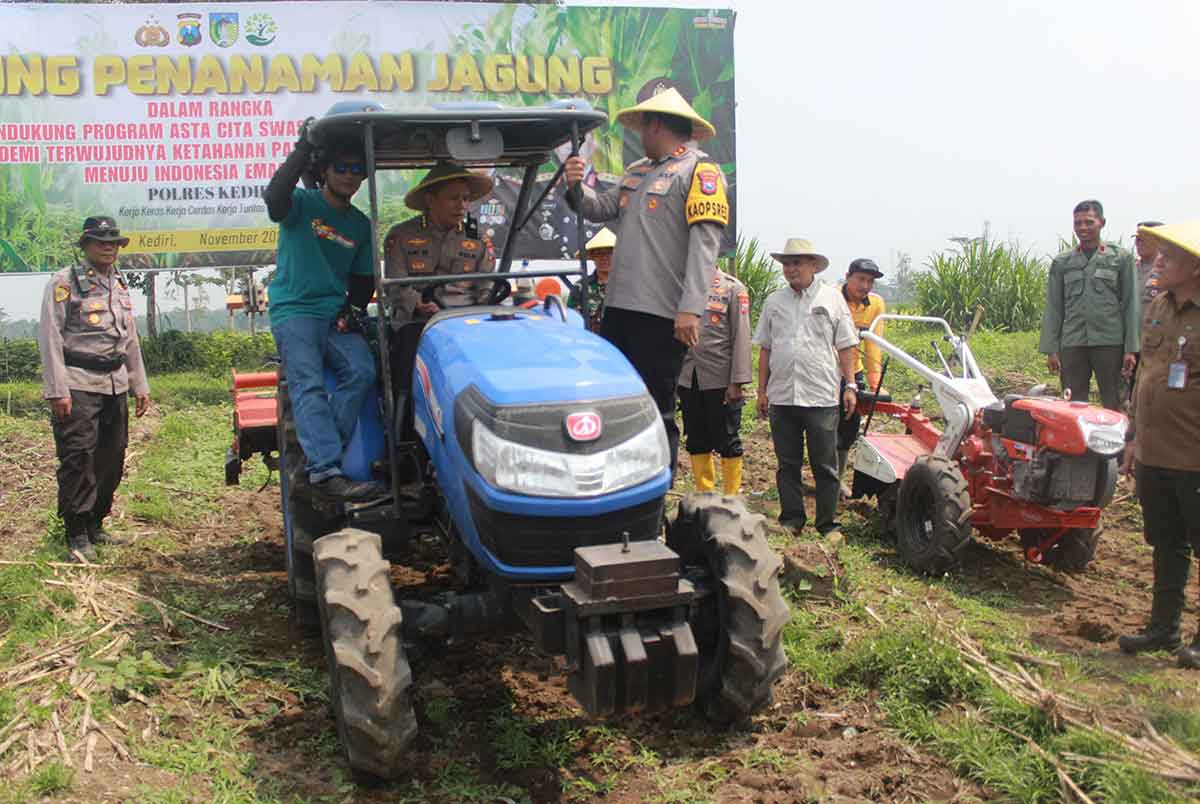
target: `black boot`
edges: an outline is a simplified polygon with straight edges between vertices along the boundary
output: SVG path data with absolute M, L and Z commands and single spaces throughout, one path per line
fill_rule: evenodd
M 89 531 L 91 520 L 90 515 L 67 515 L 65 519 L 67 542 L 67 561 L 73 563 L 94 562 L 98 559 L 89 540 Z
M 313 493 L 330 500 L 355 502 L 367 502 L 375 500 L 387 495 L 388 491 L 381 483 L 355 481 L 343 475 L 335 475 L 311 486 Z
M 1181 646 L 1180 621 L 1185 599 L 1185 589 L 1190 568 L 1190 560 L 1178 561 L 1172 553 L 1160 547 L 1155 547 L 1153 556 L 1154 574 L 1154 589 L 1150 621 L 1139 635 L 1122 635 L 1118 640 L 1119 648 L 1126 653 L 1136 653 L 1160 650 L 1174 651 Z
M 103 518 L 98 516 L 93 515 L 90 520 L 90 525 L 88 533 L 88 537 L 92 545 L 122 545 L 127 543 L 126 540 L 115 537 L 103 529 Z
M 1199 630 L 1189 646 L 1183 647 L 1177 652 L 1177 662 L 1180 667 L 1191 669 L 1200 669 L 1200 632 Z

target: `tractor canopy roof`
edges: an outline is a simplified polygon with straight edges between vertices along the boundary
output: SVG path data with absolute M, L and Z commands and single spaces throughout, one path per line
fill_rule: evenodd
M 588 132 L 607 122 L 606 114 L 593 109 L 587 101 L 579 99 L 561 99 L 542 106 L 506 107 L 496 102 L 463 102 L 436 104 L 430 107 L 389 111 L 376 102 L 345 101 L 335 104 L 328 113 L 311 124 L 309 136 L 318 146 L 331 142 L 354 142 L 373 149 L 377 169 L 420 169 L 448 160 L 470 167 L 530 166 L 546 163 L 555 149 L 571 142 L 573 133 L 579 142 Z

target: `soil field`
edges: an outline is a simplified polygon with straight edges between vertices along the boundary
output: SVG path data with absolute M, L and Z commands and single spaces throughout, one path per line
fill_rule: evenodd
M 100 566 L 85 571 L 58 566 L 62 529 L 53 519 L 53 446 L 44 421 L 0 417 L 0 559 L 13 563 L 0 566 L 0 772 L 7 781 L 0 801 L 271 802 L 520 801 L 706 802 L 1059 800 L 1065 788 L 1056 765 L 1095 800 L 1190 800 L 1197 788 L 1148 768 L 1116 734 L 1141 735 L 1148 721 L 1187 757 L 1200 746 L 1200 675 L 1178 670 L 1168 655 L 1132 658 L 1116 650 L 1115 635 L 1138 628 L 1148 615 L 1151 570 L 1136 504 L 1123 487 L 1108 514 L 1098 557 L 1086 574 L 1066 575 L 1023 562 L 1015 541 L 971 546 L 959 571 L 940 579 L 918 578 L 901 566 L 891 543 L 877 531 L 871 502 L 850 502 L 843 515 L 847 539 L 840 547 L 772 528 L 772 543 L 785 557 L 784 583 L 794 614 L 785 636 L 790 666 L 768 711 L 731 729 L 716 729 L 692 710 L 606 721 L 585 718 L 566 691 L 562 662 L 542 656 L 520 633 L 500 633 L 462 646 L 413 648 L 414 702 L 420 726 L 407 782 L 379 787 L 357 784 L 344 764 L 328 702 L 321 642 L 293 624 L 288 603 L 276 478 L 258 466 L 234 489 L 220 485 L 228 419 L 220 406 L 179 404 L 155 411 L 136 425 L 113 530 L 131 543 L 102 550 Z M 456 585 L 438 544 L 411 543 L 393 572 L 408 594 L 451 591 Z M 777 513 L 773 456 L 765 425 L 747 422 L 746 492 L 750 506 L 770 517 Z M 1028 700 L 1011 678 L 1029 677 L 1045 694 Z M 1197 620 L 1195 584 L 1186 619 L 1189 636 Z M 1094 728 L 1071 725 L 1074 712 L 1086 712 Z M 691 478 L 683 471 L 676 490 L 686 493 Z

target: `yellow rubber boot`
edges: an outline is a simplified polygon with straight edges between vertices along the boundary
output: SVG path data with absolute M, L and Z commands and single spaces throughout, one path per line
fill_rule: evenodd
M 739 456 L 730 458 L 721 458 L 722 490 L 725 495 L 739 495 L 742 480 L 743 458 Z
M 714 457 L 710 452 L 709 454 L 694 454 L 690 456 L 693 476 L 696 490 L 702 492 L 710 492 L 715 489 L 716 479 L 716 469 Z

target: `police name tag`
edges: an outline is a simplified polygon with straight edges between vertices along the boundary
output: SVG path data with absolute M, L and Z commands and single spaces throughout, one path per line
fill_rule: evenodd
M 1187 387 L 1189 371 L 1187 362 L 1182 359 L 1182 355 L 1183 349 L 1186 343 L 1186 337 L 1180 336 L 1178 340 L 1179 350 L 1178 357 L 1180 358 L 1169 364 L 1168 373 L 1168 380 L 1167 384 L 1169 389 L 1178 390 L 1182 390 Z

